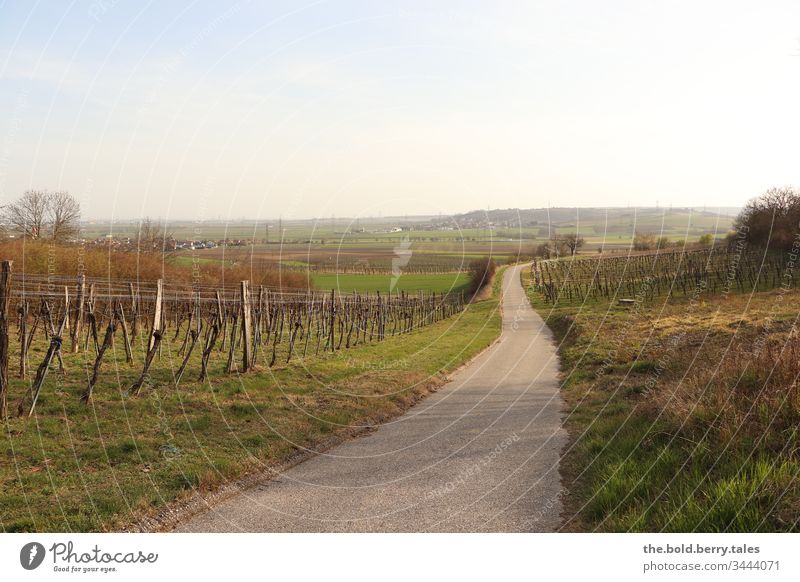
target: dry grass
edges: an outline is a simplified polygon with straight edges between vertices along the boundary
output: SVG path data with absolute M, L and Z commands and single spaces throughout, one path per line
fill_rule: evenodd
M 562 362 L 564 394 L 568 405 L 566 424 L 571 436 L 562 469 L 566 487 L 571 491 L 565 516 L 567 529 L 615 531 L 796 531 L 800 526 L 800 396 L 797 383 L 800 372 L 800 339 L 796 330 L 800 319 L 800 291 L 780 289 L 768 292 L 727 296 L 704 294 L 695 299 L 656 299 L 625 308 L 609 303 L 551 308 L 531 293 L 532 301 L 557 335 Z
M 13 240 L 0 242 L 0 258 L 4 260 L 14 260 L 14 272 L 30 274 L 75 275 L 82 268 L 87 277 L 117 280 L 131 280 L 154 281 L 160 278 L 172 283 L 188 283 L 194 281 L 201 285 L 223 285 L 227 282 L 236 282 L 247 279 L 255 285 L 263 285 L 272 287 L 303 288 L 307 286 L 307 278 L 303 273 L 281 272 L 270 269 L 257 269 L 247 265 L 230 266 L 202 261 L 178 264 L 165 260 L 162 255 L 155 253 L 141 253 L 105 248 L 93 245 L 57 245 L 42 241 Z

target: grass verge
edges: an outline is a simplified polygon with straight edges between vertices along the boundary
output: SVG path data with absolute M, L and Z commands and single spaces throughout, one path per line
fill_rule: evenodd
M 800 342 L 797 331 L 800 292 L 783 289 L 749 295 L 699 296 L 683 300 L 638 301 L 630 308 L 604 302 L 555 308 L 544 303 L 530 290 L 531 302 L 555 333 L 562 362 L 563 392 L 567 404 L 566 427 L 571 435 L 562 466 L 563 482 L 571 494 L 566 500 L 565 529 L 600 531 L 739 532 L 798 531 L 800 515 L 800 398 L 797 381 L 800 374 Z

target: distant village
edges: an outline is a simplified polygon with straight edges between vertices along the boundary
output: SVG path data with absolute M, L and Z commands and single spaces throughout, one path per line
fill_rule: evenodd
M 249 245 L 252 241 L 244 239 L 200 240 L 167 238 L 164 242 L 163 248 L 167 251 L 210 249 L 221 247 L 241 247 Z M 107 235 L 91 240 L 75 240 L 70 242 L 89 244 L 100 246 L 109 247 L 122 250 L 136 250 L 138 244 L 136 238 L 124 236 L 119 236 Z

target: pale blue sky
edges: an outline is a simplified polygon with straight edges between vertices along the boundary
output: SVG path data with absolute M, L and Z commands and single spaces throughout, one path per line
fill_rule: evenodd
M 488 207 L 667 205 L 737 206 L 772 185 L 800 184 L 800 3 L 796 1 L 479 1 L 161 2 L 98 0 L 66 2 L 0 2 L 0 198 L 4 203 L 28 188 L 67 189 L 79 197 L 89 217 L 253 218 L 448 213 Z

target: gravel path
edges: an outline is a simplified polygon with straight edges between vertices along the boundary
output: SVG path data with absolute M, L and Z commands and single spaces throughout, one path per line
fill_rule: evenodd
M 554 531 L 560 524 L 562 490 L 558 468 L 560 452 L 567 438 L 561 426 L 561 399 L 558 388 L 558 362 L 550 331 L 530 306 L 519 281 L 520 266 L 507 269 L 503 283 L 503 331 L 500 341 L 455 373 L 449 383 L 398 418 L 365 437 L 356 438 L 293 467 L 264 484 L 241 493 L 183 522 L 176 531 L 216 532 L 237 531 L 274 532 L 347 532 L 374 531 L 397 532 L 437 531 L 460 532 L 493 531 L 511 532 Z

